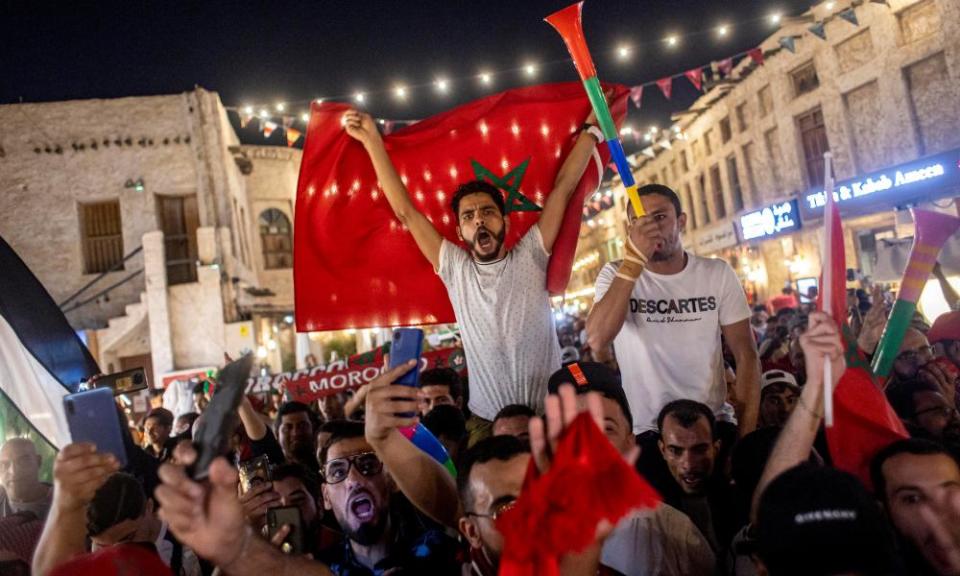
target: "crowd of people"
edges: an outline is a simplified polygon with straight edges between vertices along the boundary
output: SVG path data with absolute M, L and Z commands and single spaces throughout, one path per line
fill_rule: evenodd
M 850 293 L 848 319 L 834 319 L 785 291 L 767 306 L 751 307 L 730 265 L 685 251 L 679 240 L 687 218 L 674 191 L 656 183 L 640 188 L 645 214 L 632 213 L 625 227 L 625 258 L 606 265 L 597 279 L 595 304 L 586 318 L 558 337 L 545 286 L 547 261 L 568 201 L 597 143 L 591 115 L 571 148 L 539 220 L 509 251 L 504 242 L 509 223 L 501 191 L 482 181 L 461 185 L 451 201 L 463 246 L 445 240 L 412 204 L 369 115 L 349 112 L 344 128 L 367 148 L 388 201 L 448 289 L 462 336 L 468 376 L 447 368 L 425 370 L 417 387 L 392 385 L 416 363 L 388 369 L 353 395 L 335 395 L 307 404 L 274 394 L 242 398 L 229 454 L 213 462 L 206 481 L 195 481 L 186 470 L 198 458 L 191 439 L 209 400 L 209 388 L 186 383 L 177 392 L 156 393 L 142 426 L 125 437 L 128 465 L 86 443 L 62 446 L 53 466 L 53 487 L 39 481 L 40 460 L 30 441 L 11 439 L 0 450 L 0 568 L 12 574 L 265 574 L 472 574 L 483 576 L 499 573 L 505 544 L 497 521 L 517 504 L 530 469 L 547 470 L 558 438 L 579 412 L 591 411 L 607 440 L 662 497 L 660 505 L 632 512 L 608 530 L 599 530 L 592 546 L 559 558 L 560 574 L 695 575 L 960 575 L 960 421 L 956 407 L 960 368 L 960 312 L 948 312 L 928 327 L 920 316 L 909 330 L 883 393 L 912 436 L 889 444 L 872 458 L 870 483 L 833 466 L 823 431 L 824 397 L 845 371 L 843 325 L 848 324 L 853 345 L 869 358 L 879 342 L 890 309 L 882 291 Z M 420 422 L 437 437 L 458 469 L 456 476 L 400 432 Z M 831 364 L 834 382 L 823 382 L 826 363 Z M 15 543 L 15 530 L 34 543 Z

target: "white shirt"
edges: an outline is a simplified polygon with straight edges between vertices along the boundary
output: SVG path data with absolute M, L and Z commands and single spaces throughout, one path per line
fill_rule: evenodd
M 726 393 L 721 346 L 721 328 L 749 318 L 751 313 L 745 294 L 733 270 L 722 260 L 704 258 L 687 253 L 687 264 L 680 273 L 665 276 L 645 269 L 633 287 L 624 324 L 613 343 L 621 373 L 623 384 L 633 417 L 635 434 L 656 429 L 656 418 L 663 406 L 673 400 L 690 399 L 707 404 L 721 420 L 733 420 L 732 408 L 725 404 Z M 612 283 L 620 262 L 610 262 L 601 270 L 596 283 L 596 300 L 600 302 Z
M 469 252 L 446 240 L 442 242 L 438 273 L 446 288 L 460 328 L 469 374 L 469 408 L 477 416 L 492 421 L 500 409 L 511 404 L 523 404 L 541 412 L 549 377 L 560 368 L 560 350 L 546 283 L 549 254 L 544 247 L 538 225 L 534 225 L 501 260 L 485 263 L 476 262 Z
M 686 515 L 662 502 L 656 509 L 636 512 L 623 519 L 604 543 L 601 554 L 601 564 L 628 576 L 709 576 L 715 570 L 715 557 L 706 539 Z

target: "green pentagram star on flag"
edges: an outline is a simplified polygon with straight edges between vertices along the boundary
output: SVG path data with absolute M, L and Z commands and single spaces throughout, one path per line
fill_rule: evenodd
M 505 203 L 506 207 L 506 213 L 530 211 L 539 211 L 543 209 L 528 198 L 518 190 L 530 161 L 529 157 L 518 166 L 511 170 L 501 178 L 475 160 L 470 159 L 476 179 L 488 181 L 506 193 Z

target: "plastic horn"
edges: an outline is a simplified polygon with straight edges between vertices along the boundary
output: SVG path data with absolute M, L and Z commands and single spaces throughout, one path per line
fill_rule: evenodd
M 873 374 L 884 379 L 889 375 L 915 311 L 917 301 L 937 261 L 938 255 L 944 244 L 960 226 L 960 218 L 926 210 L 912 209 L 916 230 L 915 237 L 898 295 L 877 348 L 872 365 Z
M 822 310 L 832 316 L 833 281 L 832 245 L 835 240 L 833 236 L 833 222 L 834 212 L 837 208 L 834 197 L 834 180 L 831 167 L 832 155 L 829 151 L 824 153 L 826 206 L 824 213 L 823 273 L 822 278 Z M 833 427 L 833 421 L 832 365 L 828 358 L 824 363 L 823 369 L 824 383 L 824 418 L 826 427 Z
M 628 196 L 636 214 L 641 217 L 646 214 L 637 191 L 637 186 L 625 156 L 618 132 L 611 115 L 583 34 L 581 17 L 582 1 L 555 12 L 544 19 L 561 35 L 573 60 L 586 91 L 599 124 Z
M 439 441 L 422 423 L 418 423 L 413 427 L 400 428 L 400 432 L 417 447 L 426 453 L 443 466 L 455 479 L 457 476 L 456 467 L 443 445 Z

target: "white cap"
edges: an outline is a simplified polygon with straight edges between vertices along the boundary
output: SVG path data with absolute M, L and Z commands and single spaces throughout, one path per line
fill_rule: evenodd
M 799 389 L 799 386 L 794 375 L 788 372 L 781 370 L 770 370 L 763 373 L 761 377 L 761 391 L 769 386 L 776 384 L 784 384 Z

